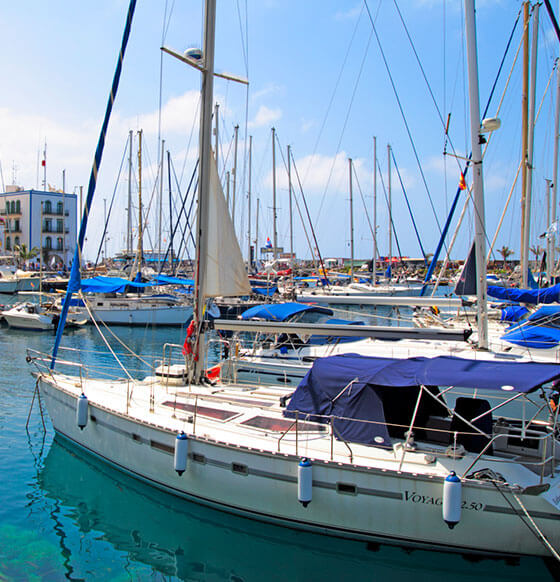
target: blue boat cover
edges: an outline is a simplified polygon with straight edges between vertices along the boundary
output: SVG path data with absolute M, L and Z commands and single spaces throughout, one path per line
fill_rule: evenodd
M 560 315 L 560 306 L 546 305 L 548 306 L 542 306 L 529 316 L 528 321 L 539 321 L 545 319 L 556 319 L 557 316 Z
M 154 285 L 154 283 L 143 283 L 115 277 L 106 277 L 98 276 L 87 279 L 82 279 L 80 283 L 80 288 L 85 292 L 101 293 L 124 292 L 127 287 L 138 288 L 146 288 Z
M 244 320 L 255 318 L 263 319 L 267 321 L 276 321 L 278 322 L 285 321 L 294 315 L 301 312 L 314 312 L 323 313 L 327 315 L 333 315 L 332 310 L 314 305 L 306 305 L 295 302 L 270 304 L 257 305 L 247 310 L 240 316 Z
M 326 422 L 328 416 L 342 417 L 334 420 L 335 435 L 339 438 L 367 444 L 390 445 L 391 441 L 385 422 L 403 425 L 410 421 L 419 386 L 455 386 L 499 391 L 507 386 L 508 391 L 526 393 L 560 376 L 560 365 L 529 362 L 500 362 L 464 359 L 448 356 L 429 358 L 422 357 L 407 359 L 379 358 L 348 354 L 317 359 L 294 393 L 284 414 L 293 418 L 296 411 L 310 420 Z M 396 420 L 395 415 L 402 408 L 407 408 L 410 414 L 407 421 L 402 415 Z M 434 405 L 441 406 L 430 397 L 426 397 L 427 406 Z M 417 423 L 422 426 L 420 416 Z
M 278 287 L 277 286 L 265 287 L 260 286 L 256 287 L 252 286 L 252 290 L 255 294 L 269 297 L 273 295 L 278 291 Z
M 506 332 L 501 338 L 506 341 L 524 347 L 538 349 L 547 349 L 557 347 L 560 342 L 560 329 L 551 327 L 540 326 L 522 325 Z
M 488 295 L 496 298 L 503 299 L 515 302 L 520 302 L 532 304 L 559 302 L 560 292 L 560 283 L 551 287 L 538 289 L 527 289 L 507 288 L 500 286 L 496 286 L 488 285 Z
M 189 287 L 194 287 L 194 279 L 188 279 L 159 274 L 152 282 L 153 285 L 165 285 L 169 284 L 174 285 L 181 285 Z
M 500 321 L 515 322 L 519 321 L 524 315 L 528 313 L 528 309 L 522 306 L 515 306 L 508 306 L 501 309 Z

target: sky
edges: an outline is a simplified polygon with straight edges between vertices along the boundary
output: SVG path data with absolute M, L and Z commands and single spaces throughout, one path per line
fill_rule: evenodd
M 235 223 L 244 255 L 248 246 L 248 138 L 252 136 L 251 193 L 251 238 L 255 237 L 257 204 L 259 209 L 259 247 L 273 237 L 272 200 L 272 126 L 276 133 L 276 164 L 278 244 L 290 250 L 287 164 L 287 145 L 292 151 L 294 249 L 300 258 L 310 258 L 313 239 L 305 216 L 302 189 L 321 254 L 325 257 L 350 257 L 351 240 L 349 158 L 352 162 L 354 257 L 370 259 L 373 251 L 373 141 L 377 142 L 377 233 L 381 255 L 389 253 L 387 190 L 390 181 L 394 230 L 392 253 L 415 257 L 434 252 L 458 185 L 461 165 L 470 152 L 463 4 L 460 0 L 309 0 L 302 2 L 271 0 L 217 0 L 216 69 L 249 78 L 249 86 L 215 78 L 215 99 L 219 104 L 219 170 L 223 179 L 234 167 L 234 127 L 238 125 Z M 0 102 L 0 159 L 3 183 L 43 189 L 40 163 L 46 143 L 47 185 L 62 189 L 64 171 L 66 192 L 86 190 L 122 36 L 128 0 L 86 2 L 25 0 L 4 4 L 0 10 L 3 93 Z M 105 208 L 109 209 L 107 249 L 110 256 L 126 247 L 128 170 L 127 139 L 132 130 L 136 150 L 139 130 L 143 130 L 142 185 L 148 232 L 146 246 L 156 248 L 159 139 L 172 158 L 172 194 L 176 215 L 181 191 L 184 196 L 197 156 L 200 73 L 160 51 L 162 44 L 178 51 L 202 45 L 202 2 L 190 0 L 139 0 L 109 129 L 88 231 L 84 256 L 95 259 L 103 230 Z M 491 136 L 484 160 L 487 238 L 491 242 L 511 190 L 511 200 L 494 247 L 508 246 L 519 257 L 520 221 L 520 181 L 514 182 L 521 155 L 521 56 L 515 59 L 522 34 L 518 23 L 487 116 L 499 116 L 503 126 Z M 537 237 L 547 229 L 546 180 L 552 178 L 554 120 L 556 81 L 552 77 L 559 46 L 544 6 L 540 14 L 536 99 L 539 114 L 535 129 L 531 246 L 544 243 Z M 481 110 L 485 108 L 522 2 L 512 0 L 478 0 L 477 19 Z M 451 252 L 452 259 L 464 259 L 472 240 L 473 212 L 469 206 Z M 162 247 L 169 242 L 168 184 L 165 168 Z M 133 209 L 137 213 L 137 156 L 134 152 Z M 413 214 L 421 245 L 417 238 L 404 193 Z M 394 157 L 388 177 L 388 144 Z M 462 194 L 452 233 L 467 194 Z M 235 186 L 230 178 L 230 200 Z

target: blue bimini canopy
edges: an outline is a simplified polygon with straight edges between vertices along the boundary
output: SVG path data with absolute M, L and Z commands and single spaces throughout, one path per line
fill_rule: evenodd
M 378 358 L 346 354 L 317 359 L 294 393 L 285 412 L 285 416 L 294 417 L 295 412 L 308 415 L 311 420 L 326 422 L 331 415 L 337 417 L 334 422 L 335 436 L 349 441 L 386 446 L 391 444 L 390 436 L 397 434 L 396 428 L 406 426 L 410 423 L 420 385 L 433 392 L 436 386 L 453 386 L 522 393 L 529 392 L 546 383 L 560 377 L 560 365 L 528 362 L 500 362 L 464 359 L 447 356 L 432 358 L 421 357 L 408 359 Z M 422 426 L 431 414 L 442 414 L 442 405 L 429 396 L 417 412 L 417 425 Z
M 527 289 L 507 288 L 499 286 L 488 285 L 487 291 L 490 296 L 500 299 L 508 300 L 514 302 L 520 302 L 532 304 L 537 304 L 542 303 L 546 304 L 559 302 L 560 292 L 560 284 L 551 287 L 538 289 Z
M 296 314 L 303 312 L 312 312 L 323 313 L 327 315 L 333 315 L 332 310 L 318 306 L 306 305 L 294 302 L 289 303 L 269 304 L 257 305 L 245 311 L 240 317 L 244 320 L 248 320 L 253 318 L 257 318 L 269 321 L 275 321 L 280 322 L 285 321 Z
M 138 288 L 145 288 L 155 285 L 152 283 L 142 283 L 114 277 L 106 277 L 99 276 L 81 280 L 80 285 L 81 290 L 85 292 L 101 293 L 124 292 L 127 287 Z
M 269 297 L 274 295 L 274 294 L 278 292 L 278 287 L 275 285 L 270 287 L 256 286 L 252 286 L 252 290 L 255 294 Z

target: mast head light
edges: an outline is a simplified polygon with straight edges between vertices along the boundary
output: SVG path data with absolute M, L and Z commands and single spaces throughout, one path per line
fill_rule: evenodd
M 202 60 L 202 50 L 199 48 L 193 47 L 195 48 L 190 48 L 186 50 L 185 49 L 184 56 L 186 57 L 198 61 Z
M 500 128 L 501 124 L 501 120 L 495 116 L 491 118 L 485 118 L 482 122 L 480 131 L 483 133 L 487 133 L 492 132 Z

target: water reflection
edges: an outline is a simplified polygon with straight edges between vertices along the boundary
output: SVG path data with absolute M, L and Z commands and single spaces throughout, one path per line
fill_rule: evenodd
M 358 580 L 447 580 L 451 574 L 456 582 L 485 579 L 491 574 L 493 580 L 523 580 L 530 576 L 542 580 L 551 579 L 541 559 L 526 559 L 512 563 L 496 560 L 468 561 L 461 556 L 423 551 L 406 551 L 400 548 L 356 542 L 290 530 L 230 515 L 181 500 L 146 485 L 77 450 L 65 440 L 56 436 L 38 476 L 38 484 L 44 496 L 52 502 L 50 514 L 59 543 L 62 565 L 67 579 L 75 579 L 75 572 L 93 571 L 91 563 L 111 560 L 104 545 L 109 544 L 125 561 L 127 568 L 139 563 L 160 576 L 181 580 L 223 580 L 241 582 L 267 580 L 314 581 L 353 579 Z M 70 541 L 80 539 L 79 545 Z

